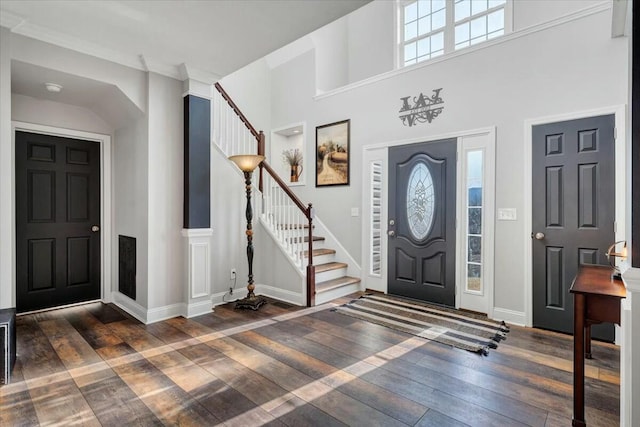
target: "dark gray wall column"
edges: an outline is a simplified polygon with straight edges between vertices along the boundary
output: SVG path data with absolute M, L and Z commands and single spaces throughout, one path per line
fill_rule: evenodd
M 183 225 L 184 229 L 203 228 L 210 228 L 210 146 L 211 124 L 211 100 L 187 94 L 184 98 L 184 220 Z

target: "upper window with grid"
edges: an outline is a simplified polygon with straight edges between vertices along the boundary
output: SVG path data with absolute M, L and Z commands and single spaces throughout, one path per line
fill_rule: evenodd
M 507 30 L 506 12 L 507 0 L 419 0 L 415 1 L 401 1 L 401 64 L 405 66 L 436 57 L 443 54 L 503 35 Z

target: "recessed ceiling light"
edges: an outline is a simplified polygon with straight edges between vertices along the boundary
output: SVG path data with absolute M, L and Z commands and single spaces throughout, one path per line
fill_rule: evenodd
M 293 129 L 293 133 L 300 133 L 300 130 L 295 129 L 294 131 Z
M 45 85 L 46 89 L 50 92 L 57 93 L 61 92 L 63 86 L 55 83 L 45 83 Z

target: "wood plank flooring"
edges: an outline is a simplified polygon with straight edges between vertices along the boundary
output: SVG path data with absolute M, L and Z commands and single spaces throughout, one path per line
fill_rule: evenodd
M 113 306 L 97 303 L 18 317 L 18 357 L 11 384 L 0 387 L 0 426 L 149 426 L 174 425 L 197 426 L 307 426 L 568 426 L 572 423 L 572 339 L 568 336 L 527 328 L 513 327 L 507 339 L 485 357 L 409 335 L 330 311 L 331 304 L 306 310 L 271 300 L 257 312 L 234 310 L 232 305 L 216 307 L 214 313 L 190 319 L 176 318 L 145 326 Z M 619 426 L 619 349 L 614 345 L 593 343 L 594 359 L 586 362 L 586 417 L 590 426 Z

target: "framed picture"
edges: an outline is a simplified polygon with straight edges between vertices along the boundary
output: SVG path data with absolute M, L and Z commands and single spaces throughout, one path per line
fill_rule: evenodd
M 316 187 L 340 185 L 349 185 L 350 153 L 350 120 L 342 121 L 316 127 Z

